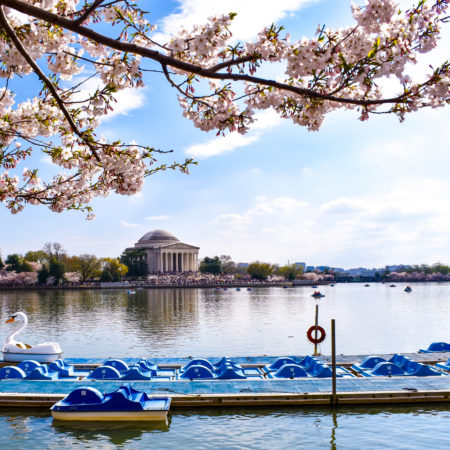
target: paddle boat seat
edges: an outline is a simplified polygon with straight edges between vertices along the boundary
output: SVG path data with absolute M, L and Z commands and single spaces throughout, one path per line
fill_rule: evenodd
M 308 377 L 308 375 L 306 371 L 299 365 L 295 364 L 285 364 L 276 371 L 273 375 L 274 378 L 287 378 L 292 379 L 302 377 Z
M 126 363 L 119 359 L 110 359 L 103 363 L 103 366 L 109 366 L 114 368 L 121 373 L 125 373 L 129 370 L 129 366 Z
M 218 379 L 227 379 L 225 380 L 234 379 L 245 379 L 247 378 L 242 369 L 235 368 L 234 366 L 230 365 L 226 365 L 216 371 L 215 378 Z
M 354 364 L 351 366 L 354 371 L 361 372 L 367 370 L 373 369 L 375 366 L 381 362 L 387 361 L 383 358 L 378 356 L 368 356 L 359 364 Z
M 86 378 L 87 379 L 106 379 L 104 380 L 120 379 L 121 377 L 121 373 L 115 368 L 111 366 L 107 366 L 103 365 L 105 366 L 100 366 L 93 370 Z
M 205 359 L 201 358 L 197 358 L 192 360 L 184 366 L 179 369 L 180 374 L 184 372 L 188 369 L 193 366 L 200 365 L 207 368 L 212 372 L 216 370 L 216 369 L 211 362 Z
M 161 369 L 157 364 L 153 363 L 147 359 L 141 359 L 136 363 L 132 365 L 134 366 L 138 365 L 142 372 L 149 372 L 152 378 L 165 379 L 169 379 L 177 374 L 175 369 Z M 127 373 L 125 370 L 125 372 L 121 372 L 123 376 L 123 374 Z
M 128 371 L 124 374 L 122 374 L 121 379 L 124 380 L 151 380 L 152 378 L 152 374 L 150 371 L 146 371 L 142 370 L 141 366 L 137 364 L 132 366 L 131 366 Z
M 404 365 L 406 360 L 410 360 L 406 356 L 398 354 L 394 354 L 388 361 L 401 367 L 403 365 Z
M 420 348 L 419 352 L 423 353 L 440 352 L 450 352 L 450 343 L 440 342 L 434 342 L 425 350 Z
M 226 365 L 230 365 L 234 368 L 237 369 L 242 369 L 242 368 L 241 364 L 237 363 L 236 363 L 229 358 L 225 357 L 222 357 L 217 363 L 213 364 L 216 370 L 220 369 Z
M 332 371 L 330 367 L 326 365 L 318 363 L 311 368 L 313 369 L 307 370 L 307 372 L 310 377 L 319 378 L 325 378 L 332 377 Z
M 58 380 L 59 378 L 59 373 L 55 371 L 51 370 L 45 365 L 40 365 L 42 366 L 35 367 L 31 372 L 26 375 L 25 379 L 32 380 Z
M 367 371 L 363 371 L 362 374 L 367 377 L 378 376 L 389 376 L 387 377 L 396 376 L 406 376 L 405 372 L 397 365 L 391 362 L 381 362 L 375 366 L 372 370 Z
M 298 361 L 296 361 L 293 359 L 289 357 L 283 357 L 278 359 L 273 363 L 269 366 L 265 366 L 265 369 L 269 372 L 273 371 L 277 371 L 283 366 L 288 364 L 293 365 L 298 365 Z
M 26 373 L 20 368 L 16 366 L 5 366 L 1 368 L 0 369 L 0 380 L 9 379 L 22 379 L 26 377 Z
M 318 364 L 322 364 L 322 362 L 318 359 L 315 357 L 310 356 L 306 356 L 300 363 L 301 366 L 306 370 L 312 370 L 314 366 L 315 366 Z
M 143 371 L 146 371 L 151 372 L 152 376 L 156 376 L 159 370 L 160 370 L 158 365 L 153 363 L 146 359 L 140 359 L 136 364 L 140 366 Z
M 101 392 L 96 389 L 92 387 L 81 387 L 74 390 L 64 398 L 64 402 L 68 405 L 79 404 L 98 404 L 103 402 L 105 396 Z
M 25 360 L 21 362 L 16 366 L 20 368 L 27 374 L 29 373 L 37 367 L 40 367 L 41 365 L 42 364 L 34 360 Z
M 52 370 L 58 372 L 61 378 L 78 377 L 83 377 L 88 375 L 90 373 L 87 371 L 76 371 L 74 366 L 65 362 L 61 359 L 57 359 L 57 360 L 50 364 L 49 367 Z
M 406 368 L 405 371 L 408 375 L 413 376 L 440 376 L 444 375 L 443 373 L 426 365 L 427 364 L 416 363 L 416 365 L 411 365 Z
M 198 379 L 210 379 L 214 378 L 214 374 L 213 371 L 206 367 L 202 365 L 192 365 L 179 375 L 180 380 L 181 379 L 191 379 L 189 380 Z

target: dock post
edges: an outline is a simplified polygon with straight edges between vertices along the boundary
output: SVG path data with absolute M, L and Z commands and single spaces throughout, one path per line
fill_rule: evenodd
M 331 319 L 331 345 L 332 367 L 332 403 L 334 407 L 337 403 L 336 386 L 336 352 L 335 329 L 335 319 Z
M 314 337 L 317 342 L 318 334 L 318 321 L 319 309 L 319 305 L 316 304 L 315 309 L 315 328 Z M 314 351 L 313 356 L 318 356 L 319 354 L 317 350 L 317 348 L 318 344 L 316 342 L 314 345 Z

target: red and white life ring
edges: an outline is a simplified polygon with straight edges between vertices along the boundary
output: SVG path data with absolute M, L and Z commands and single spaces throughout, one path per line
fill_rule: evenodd
M 314 325 L 309 328 L 307 332 L 307 336 L 309 341 L 314 344 L 318 344 L 324 341 L 326 336 L 325 330 L 320 326 L 316 326 Z M 315 336 L 315 332 L 317 329 L 317 339 Z

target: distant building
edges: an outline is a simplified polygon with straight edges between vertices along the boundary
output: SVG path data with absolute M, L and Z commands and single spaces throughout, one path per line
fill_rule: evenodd
M 146 263 L 148 273 L 182 272 L 197 271 L 198 267 L 198 257 L 199 247 L 183 243 L 170 233 L 163 230 L 155 230 L 147 233 L 139 239 L 139 241 L 131 248 L 127 248 L 125 252 L 133 252 L 137 250 L 141 250 Z
M 294 265 L 296 268 L 303 268 L 304 272 L 306 268 L 306 263 L 302 262 L 295 262 Z

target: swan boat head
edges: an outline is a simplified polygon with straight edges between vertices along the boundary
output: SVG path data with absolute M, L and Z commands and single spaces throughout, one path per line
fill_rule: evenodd
M 15 312 L 9 319 L 4 322 L 7 323 L 14 323 L 16 322 L 20 324 L 19 328 L 15 329 L 6 337 L 2 351 L 4 361 L 8 361 L 19 362 L 28 359 L 32 359 L 39 362 L 52 362 L 61 357 L 62 357 L 62 349 L 58 343 L 48 342 L 32 346 L 25 343 L 16 341 L 14 338 L 17 334 L 26 328 L 28 321 L 26 314 L 22 312 Z

